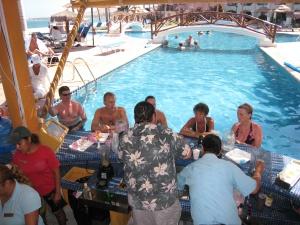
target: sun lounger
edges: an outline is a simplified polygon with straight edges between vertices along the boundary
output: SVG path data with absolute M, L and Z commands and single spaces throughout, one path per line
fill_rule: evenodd
M 300 73 L 300 66 L 296 66 L 293 64 L 286 62 L 284 62 L 284 65 L 293 70 L 299 73 Z
M 125 43 L 124 40 L 118 38 L 118 39 L 106 38 L 102 38 L 103 42 L 104 43 L 96 46 L 100 49 L 100 54 L 98 55 L 106 55 L 106 53 L 113 53 L 121 51 L 124 51 L 124 49 L 120 49 L 120 46 Z

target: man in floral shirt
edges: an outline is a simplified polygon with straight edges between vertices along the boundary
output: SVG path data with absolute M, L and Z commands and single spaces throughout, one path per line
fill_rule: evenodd
M 176 184 L 176 177 L 175 160 L 181 157 L 188 158 L 191 156 L 191 151 L 188 145 L 184 141 L 182 137 L 168 129 L 153 123 L 155 120 L 155 109 L 149 102 L 140 102 L 134 107 L 135 126 L 120 137 L 119 158 L 123 160 L 124 164 L 124 176 L 128 191 L 128 200 L 133 209 L 133 223 L 136 225 L 177 225 L 180 218 L 181 208 L 177 199 Z

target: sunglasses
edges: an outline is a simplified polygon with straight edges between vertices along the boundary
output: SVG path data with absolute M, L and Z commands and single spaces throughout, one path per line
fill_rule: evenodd
M 72 94 L 70 93 L 64 93 L 66 94 L 62 94 L 62 96 L 70 96 Z

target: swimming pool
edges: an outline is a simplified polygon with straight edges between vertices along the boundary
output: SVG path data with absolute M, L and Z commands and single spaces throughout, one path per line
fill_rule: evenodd
M 157 49 L 110 73 L 98 81 L 97 90 L 91 93 L 83 103 L 87 113 L 88 120 L 85 127 L 89 130 L 95 110 L 103 105 L 102 96 L 107 90 L 115 93 L 117 97 L 117 104 L 126 108 L 128 117 L 131 125 L 133 124 L 133 108 L 136 103 L 142 100 L 148 95 L 154 95 L 157 99 L 157 107 L 165 112 L 169 125 L 173 130 L 178 131 L 193 114 L 192 109 L 197 102 L 206 102 L 210 108 L 210 115 L 214 118 L 216 129 L 222 133 L 230 130 L 233 123 L 237 121 L 236 114 L 237 106 L 247 101 L 254 106 L 254 120 L 262 125 L 264 134 L 263 148 L 300 159 L 300 84 L 270 59 L 261 52 L 255 39 L 233 34 L 218 33 L 214 32 L 210 35 L 194 36 L 200 42 L 201 50 L 178 51 L 175 47 L 179 40 L 183 40 L 190 34 L 186 33 L 179 36 L 178 40 L 173 37 L 169 37 L 171 47 Z M 84 89 L 82 95 L 78 94 L 73 97 L 82 102 L 84 98 Z

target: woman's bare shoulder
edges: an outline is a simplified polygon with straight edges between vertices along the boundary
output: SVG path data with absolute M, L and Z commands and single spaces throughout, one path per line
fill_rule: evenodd
M 262 130 L 261 125 L 257 124 L 259 123 L 252 122 L 253 129 L 257 129 L 256 130 L 260 129 L 261 131 L 261 128 Z

